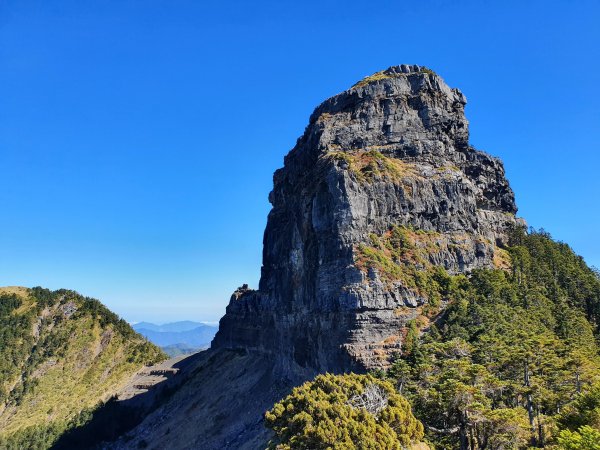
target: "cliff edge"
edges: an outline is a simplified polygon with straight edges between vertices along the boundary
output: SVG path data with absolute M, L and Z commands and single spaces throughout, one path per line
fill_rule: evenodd
M 363 371 L 388 367 L 392 355 L 401 349 L 409 321 L 418 319 L 424 327 L 443 312 L 446 301 L 431 287 L 443 282 L 445 274 L 465 273 L 480 267 L 504 267 L 508 258 L 503 248 L 510 230 L 517 224 L 515 200 L 500 161 L 470 146 L 468 124 L 464 114 L 466 99 L 459 90 L 450 88 L 438 75 L 423 67 L 402 65 L 390 68 L 362 80 L 348 90 L 323 102 L 312 114 L 306 130 L 274 176 L 274 186 L 269 198 L 272 205 L 264 237 L 262 273 L 258 291 L 244 286 L 233 294 L 211 348 L 184 374 L 189 380 L 164 404 L 115 446 L 119 448 L 263 448 L 269 435 L 262 425 L 262 413 L 294 386 L 322 372 Z
M 361 370 L 386 367 L 390 355 L 402 346 L 402 330 L 407 321 L 425 313 L 432 318 L 445 300 L 428 298 L 427 283 L 437 267 L 454 274 L 502 263 L 502 247 L 508 230 L 515 224 L 516 205 L 501 162 L 469 145 L 468 123 L 463 112 L 467 100 L 459 90 L 449 88 L 437 74 L 418 66 L 401 65 L 366 78 L 348 90 L 325 101 L 313 113 L 306 131 L 285 159 L 284 167 L 276 172 L 270 199 L 272 206 L 264 238 L 262 275 L 258 291 L 240 289 L 233 295 L 212 348 L 243 349 L 272 356 L 283 373 Z

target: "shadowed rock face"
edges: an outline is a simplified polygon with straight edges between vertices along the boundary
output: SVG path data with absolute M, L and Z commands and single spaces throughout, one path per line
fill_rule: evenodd
M 181 387 L 132 431 L 108 448 L 123 449 L 141 448 L 263 449 L 270 435 L 262 423 L 262 414 L 293 387 L 321 372 L 361 371 L 387 366 L 391 354 L 401 349 L 406 321 L 418 317 L 433 300 L 414 283 L 418 274 L 441 268 L 450 273 L 463 273 L 475 268 L 502 264 L 502 244 L 515 220 L 516 205 L 500 161 L 468 146 L 468 123 L 464 116 L 465 97 L 457 90 L 449 88 L 439 76 L 416 66 L 397 66 L 374 75 L 317 107 L 303 135 L 285 159 L 284 167 L 275 173 L 270 212 L 264 238 L 262 274 L 258 291 L 242 287 L 233 294 L 210 350 L 202 354 L 181 373 Z
M 467 272 L 474 268 L 492 266 L 498 245 L 502 245 L 509 227 L 515 223 L 516 205 L 500 161 L 471 147 L 468 142 L 468 122 L 464 115 L 465 97 L 459 90 L 449 88 L 439 76 L 425 69 L 404 65 L 391 68 L 367 78 L 346 91 L 325 101 L 313 113 L 304 134 L 286 157 L 284 167 L 275 172 L 273 190 L 269 197 L 273 206 L 264 236 L 263 265 L 259 290 L 240 289 L 233 294 L 212 348 L 243 349 L 272 357 L 277 371 L 289 375 L 360 370 L 387 366 L 389 355 L 401 347 L 403 326 L 417 315 L 428 299 L 401 279 L 387 279 L 375 268 L 361 265 L 361 246 L 370 245 L 373 235 L 384 237 L 393 227 L 426 232 L 412 244 L 427 249 L 423 265 L 441 266 L 450 273 Z

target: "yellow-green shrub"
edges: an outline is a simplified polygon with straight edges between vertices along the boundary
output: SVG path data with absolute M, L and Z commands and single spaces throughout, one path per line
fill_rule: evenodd
M 377 379 L 371 376 L 354 374 L 338 375 L 325 374 L 317 376 L 314 380 L 294 389 L 291 394 L 279 402 L 265 415 L 266 425 L 275 431 L 277 438 L 268 448 L 281 450 L 290 449 L 347 449 L 398 450 L 422 439 L 424 433 L 422 424 L 413 416 L 410 405 L 394 388 L 389 382 Z M 385 400 L 380 407 L 370 411 L 368 407 L 364 407 L 361 400 L 367 391 L 379 392 Z

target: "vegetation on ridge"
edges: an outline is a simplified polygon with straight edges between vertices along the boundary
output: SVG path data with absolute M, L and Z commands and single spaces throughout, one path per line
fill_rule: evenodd
M 569 432 L 577 431 L 577 427 L 592 424 L 561 421 L 561 415 L 570 408 L 578 394 L 585 391 L 600 380 L 600 366 L 597 339 L 598 308 L 600 304 L 600 280 L 568 246 L 552 241 L 545 232 L 525 234 L 517 230 L 512 237 L 512 245 L 508 250 L 511 256 L 511 270 L 476 270 L 461 282 L 453 284 L 449 297 L 451 301 L 441 321 L 420 339 L 408 344 L 386 375 L 412 403 L 416 416 L 423 421 L 429 438 L 442 448 L 511 448 L 544 447 L 558 443 L 559 429 L 566 426 Z
M 381 150 L 392 150 L 393 146 L 373 146 L 368 148 L 344 151 L 340 150 L 330 150 L 326 157 L 331 160 L 344 163 L 343 168 L 349 171 L 354 180 L 362 184 L 370 184 L 380 180 L 390 181 L 402 188 L 406 196 L 412 196 L 415 187 L 414 180 L 423 180 L 427 178 L 436 178 L 453 179 L 460 170 L 456 165 L 432 166 L 420 166 L 415 163 L 384 154 Z M 325 113 L 320 117 L 325 117 Z
M 466 234 L 452 234 L 446 235 L 433 231 L 416 230 L 406 226 L 395 225 L 381 235 L 373 234 L 369 235 L 369 242 L 357 245 L 355 252 L 355 265 L 365 273 L 370 269 L 376 270 L 380 279 L 389 285 L 399 283 L 406 289 L 426 300 L 426 308 L 429 315 L 437 313 L 443 299 L 447 299 L 455 284 L 464 282 L 465 276 L 452 276 L 442 267 L 433 264 L 430 259 L 431 255 L 456 249 L 467 249 L 472 243 L 471 239 Z
M 67 429 L 80 424 L 99 403 L 108 399 L 126 379 L 142 366 L 155 363 L 164 358 L 163 353 L 132 330 L 130 326 L 98 301 L 67 290 L 51 291 L 40 288 L 2 288 L 0 292 L 0 448 L 47 448 Z
M 389 69 L 377 72 L 371 75 L 364 78 L 358 82 L 353 85 L 352 88 L 356 88 L 361 87 L 373 82 L 386 79 L 405 77 L 412 74 L 417 73 L 423 73 L 432 75 L 435 74 L 433 71 L 425 67 L 421 67 L 419 72 L 402 73 L 396 72 L 388 72 Z
M 409 175 L 415 175 L 413 167 L 408 163 L 396 158 L 391 158 L 384 155 L 379 151 L 375 149 L 354 152 L 334 151 L 327 155 L 334 160 L 346 162 L 348 169 L 355 175 L 358 181 L 365 182 L 371 182 L 377 178 L 387 178 L 396 181 L 400 181 L 405 177 Z

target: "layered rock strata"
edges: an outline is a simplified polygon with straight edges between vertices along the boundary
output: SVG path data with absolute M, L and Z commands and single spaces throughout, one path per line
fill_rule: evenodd
M 422 271 L 429 265 L 442 267 L 450 273 L 464 273 L 478 267 L 492 266 L 509 228 L 515 224 L 516 203 L 499 160 L 469 146 L 468 122 L 464 114 L 466 99 L 459 90 L 450 88 L 437 74 L 418 66 L 401 65 L 368 77 L 348 90 L 325 101 L 314 112 L 305 131 L 274 176 L 274 187 L 269 198 L 272 205 L 264 238 L 262 274 L 258 290 L 240 289 L 233 294 L 212 348 L 244 349 L 273 357 L 282 373 L 361 370 L 387 366 L 391 354 L 401 348 L 402 330 L 407 321 L 416 317 L 429 299 L 399 275 L 382 277 L 385 267 L 361 264 L 365 252 L 382 250 L 373 246 L 373 239 L 382 238 L 395 227 L 401 227 L 407 235 L 418 229 L 426 233 L 425 243 L 414 233 L 412 247 L 422 248 Z M 402 262 L 391 259 L 391 263 L 402 269 Z
M 284 167 L 276 171 L 270 199 L 272 206 L 264 237 L 262 273 L 258 291 L 244 286 L 234 292 L 211 347 L 180 373 L 181 387 L 133 430 L 109 448 L 122 449 L 264 449 L 270 435 L 262 424 L 262 414 L 295 386 L 321 372 L 364 371 L 388 366 L 391 355 L 401 350 L 408 322 L 414 319 L 434 320 L 448 299 L 434 297 L 426 284 L 440 274 L 462 274 L 478 267 L 505 266 L 507 254 L 501 249 L 517 219 L 515 201 L 500 161 L 469 146 L 468 123 L 464 115 L 465 97 L 456 89 L 449 88 L 439 76 L 422 67 L 402 65 L 368 77 L 346 91 L 325 101 L 315 110 L 301 139 L 285 158 Z

